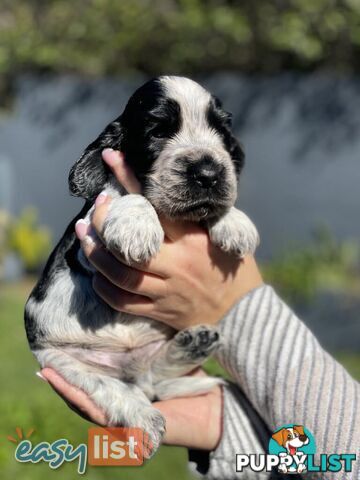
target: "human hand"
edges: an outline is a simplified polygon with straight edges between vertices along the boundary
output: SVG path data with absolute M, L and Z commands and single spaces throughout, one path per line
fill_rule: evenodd
M 237 300 L 253 289 L 263 284 L 254 257 L 248 256 L 241 260 L 231 256 L 211 244 L 207 232 L 198 225 L 190 222 L 173 222 L 167 219 L 160 218 L 165 234 L 165 240 L 158 254 L 146 264 L 131 266 L 125 265 L 117 252 L 107 250 L 101 241 L 101 233 L 108 206 L 111 199 L 104 194 L 100 194 L 97 200 L 92 225 L 100 240 L 87 242 L 89 228 L 81 221 L 77 223 L 76 232 L 88 259 L 98 271 L 93 280 L 93 286 L 98 295 L 115 310 L 148 317 L 165 323 L 176 329 L 181 329 L 198 324 L 216 324 Z M 111 150 L 104 150 L 103 155 L 104 161 L 108 164 L 117 179 L 129 193 L 140 193 L 140 185 L 125 163 L 121 153 Z
M 166 431 L 163 443 L 167 444 L 208 450 L 215 449 L 221 437 L 222 411 L 222 397 L 221 388 L 218 386 L 209 392 L 195 397 L 179 398 L 153 403 L 153 406 L 162 412 L 166 420 Z M 49 383 L 56 392 L 63 398 L 70 408 L 86 419 L 101 426 L 107 426 L 107 420 L 105 414 L 92 401 L 85 392 L 71 385 L 54 370 L 50 368 L 44 368 L 41 372 L 41 378 Z M 198 371 L 196 375 L 205 375 L 203 371 Z

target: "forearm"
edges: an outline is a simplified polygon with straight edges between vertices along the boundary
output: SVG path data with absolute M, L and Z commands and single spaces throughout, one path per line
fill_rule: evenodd
M 252 291 L 232 308 L 220 323 L 223 343 L 217 359 L 232 376 L 271 431 L 291 422 L 305 426 L 315 435 L 318 453 L 357 453 L 360 442 L 360 413 L 359 386 L 341 366 L 323 350 L 313 335 L 307 328 L 269 286 L 263 286 Z M 357 478 L 353 471 L 350 478 Z
M 241 391 L 235 384 L 229 383 L 223 387 L 223 407 L 222 430 L 221 439 L 216 449 L 210 453 L 206 451 L 194 450 L 189 450 L 189 458 L 190 462 L 195 462 L 198 472 L 205 474 L 207 479 L 212 480 L 230 480 L 238 478 L 240 474 L 236 472 L 236 454 L 243 453 L 263 454 L 267 452 L 267 447 L 270 433 L 262 420 Z M 263 477 L 257 472 L 253 472 L 249 469 L 241 474 L 241 478 L 246 480 L 256 480 Z M 264 472 L 264 479 L 269 476 Z

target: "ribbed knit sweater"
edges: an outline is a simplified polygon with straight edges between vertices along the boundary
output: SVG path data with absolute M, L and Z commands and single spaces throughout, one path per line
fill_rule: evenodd
M 310 331 L 278 296 L 271 287 L 265 285 L 254 290 L 237 303 L 219 323 L 223 342 L 217 357 L 218 361 L 232 377 L 234 381 L 223 388 L 223 425 L 222 438 L 217 448 L 207 456 L 206 478 L 219 480 L 277 478 L 277 473 L 253 472 L 248 468 L 236 473 L 236 454 L 267 453 L 271 434 L 285 424 L 304 425 L 315 437 L 317 454 L 354 453 L 358 456 L 350 472 L 303 474 L 297 478 L 360 480 L 360 385 L 323 349 Z M 198 452 L 190 451 L 190 460 L 196 462 L 200 471 L 202 455 Z M 294 479 L 294 475 L 288 477 Z

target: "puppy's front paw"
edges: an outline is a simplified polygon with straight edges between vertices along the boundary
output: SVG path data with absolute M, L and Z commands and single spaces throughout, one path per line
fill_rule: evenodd
M 139 195 L 131 194 L 112 201 L 106 220 L 105 219 L 102 235 L 107 247 L 111 250 L 119 252 L 126 262 L 130 264 L 137 263 L 144 263 L 150 260 L 159 250 L 164 238 L 164 234 L 160 222 L 154 209 L 146 199 Z
M 181 353 L 183 358 L 186 358 L 190 360 L 199 360 L 204 359 L 212 354 L 218 347 L 220 343 L 220 337 L 218 331 L 212 327 L 204 325 L 198 325 L 178 332 L 174 338 L 175 344 Z
M 253 254 L 255 251 L 259 243 L 259 236 L 256 227 L 248 217 L 242 212 L 233 207 L 224 216 L 214 223 L 209 226 L 209 234 L 212 243 L 224 251 L 242 258 L 248 253 Z

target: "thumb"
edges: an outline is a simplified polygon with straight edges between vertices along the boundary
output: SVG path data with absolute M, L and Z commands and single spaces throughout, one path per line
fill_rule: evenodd
M 125 164 L 124 154 L 118 151 L 109 148 L 103 150 L 102 157 L 105 163 L 109 166 L 119 183 L 125 188 L 128 193 L 141 193 L 141 187 L 139 182 L 129 167 Z

